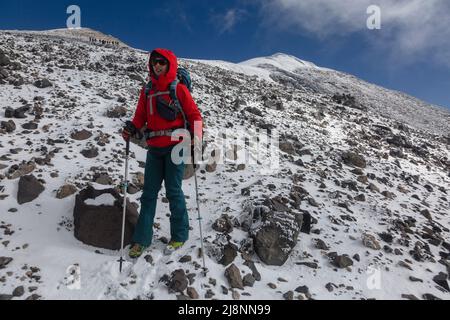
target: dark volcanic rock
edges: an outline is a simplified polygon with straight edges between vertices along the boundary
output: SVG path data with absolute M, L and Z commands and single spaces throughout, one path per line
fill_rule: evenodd
M 261 260 L 268 265 L 276 265 L 280 266 L 284 264 L 288 258 L 292 250 L 296 246 L 298 236 L 302 227 L 303 215 L 286 212 L 280 212 L 272 211 L 266 207 L 266 210 L 253 210 L 252 216 L 254 223 L 250 233 L 254 241 L 254 245 L 255 251 Z M 254 214 L 258 211 L 263 214 L 258 217 Z
M 347 151 L 342 154 L 342 159 L 344 162 L 346 164 L 350 166 L 355 166 L 361 168 L 365 168 L 366 166 L 366 162 L 365 158 L 361 155 L 355 152 L 349 151 Z
M 228 280 L 229 284 L 232 288 L 244 289 L 243 285 L 243 281 L 240 272 L 239 268 L 232 264 L 231 266 L 227 268 L 225 272 L 225 276 Z
M 91 186 L 83 190 L 76 196 L 74 212 L 74 234 L 77 239 L 86 244 L 105 249 L 116 250 L 120 249 L 121 245 L 121 235 L 123 207 L 122 209 L 123 199 L 119 193 L 114 189 L 96 190 Z M 127 199 L 125 233 L 125 245 L 130 244 L 136 223 L 137 223 L 138 213 L 136 209 Z M 114 205 L 89 205 L 84 202 L 89 199 L 94 199 L 104 194 L 111 194 L 115 199 Z
M 224 214 L 213 223 L 212 227 L 215 231 L 225 233 L 231 233 L 233 230 L 233 222 L 231 218 L 226 214 Z
M 22 204 L 30 202 L 37 198 L 45 189 L 45 188 L 37 178 L 33 175 L 27 175 L 21 177 L 19 181 L 19 187 L 18 189 L 17 200 L 19 204 Z
M 185 273 L 183 269 L 178 269 L 173 272 L 170 279 L 168 286 L 171 291 L 176 292 L 182 292 L 187 288 L 188 284 L 188 280 Z
M 47 88 L 53 86 L 53 85 L 48 79 L 44 78 L 44 79 L 36 81 L 35 81 L 34 85 L 38 88 L 42 88 L 40 89 Z

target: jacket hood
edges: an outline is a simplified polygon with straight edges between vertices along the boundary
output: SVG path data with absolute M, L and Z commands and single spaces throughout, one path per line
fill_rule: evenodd
M 159 48 L 152 51 L 149 57 L 149 61 L 148 65 L 151 79 L 153 85 L 157 91 L 163 91 L 168 90 L 169 85 L 176 79 L 178 67 L 178 63 L 177 58 L 172 51 L 165 49 Z M 161 75 L 157 78 L 153 71 L 153 68 L 151 64 L 151 57 L 156 53 L 164 57 L 169 61 L 168 70 L 166 74 Z

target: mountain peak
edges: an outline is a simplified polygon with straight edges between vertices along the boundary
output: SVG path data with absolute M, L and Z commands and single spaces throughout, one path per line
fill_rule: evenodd
M 318 68 L 314 63 L 307 61 L 302 60 L 294 56 L 279 52 L 274 54 L 270 56 L 251 59 L 240 63 L 240 64 L 245 65 L 257 67 L 269 66 L 293 72 L 298 69 L 313 68 Z

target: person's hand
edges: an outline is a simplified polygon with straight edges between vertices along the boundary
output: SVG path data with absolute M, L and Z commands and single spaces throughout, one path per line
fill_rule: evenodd
M 127 121 L 122 131 L 122 137 L 123 137 L 125 141 L 127 141 L 132 137 L 136 136 L 138 131 L 137 129 L 131 121 Z

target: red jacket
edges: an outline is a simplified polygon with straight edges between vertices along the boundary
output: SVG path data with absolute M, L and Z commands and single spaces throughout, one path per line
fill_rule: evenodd
M 148 129 L 152 131 L 159 131 L 180 128 L 184 128 L 184 121 L 181 112 L 174 121 L 169 121 L 161 117 L 158 113 L 156 106 L 156 97 L 153 97 L 153 111 L 150 115 L 150 96 L 156 92 L 169 91 L 169 86 L 176 78 L 178 66 L 177 58 L 172 51 L 164 49 L 156 49 L 155 51 L 165 57 L 169 62 L 169 68 L 167 73 L 156 78 L 153 72 L 153 68 L 149 62 L 150 75 L 152 82 L 152 89 L 147 100 L 145 93 L 145 86 L 141 91 L 139 100 L 134 117 L 132 121 L 136 128 L 141 129 L 146 124 Z M 177 97 L 183 109 L 190 126 L 190 130 L 201 140 L 202 136 L 202 125 L 203 127 L 202 117 L 197 106 L 194 101 L 189 91 L 185 85 L 179 84 L 176 91 Z M 171 141 L 171 137 L 166 136 L 156 137 L 147 140 L 147 145 L 155 147 L 165 147 L 177 144 L 181 141 Z M 161 96 L 167 101 L 171 100 L 169 94 Z

